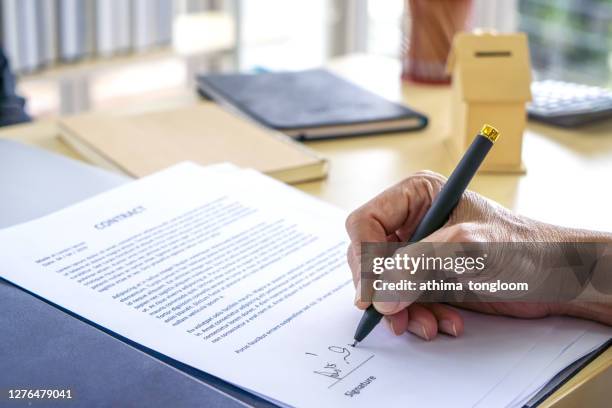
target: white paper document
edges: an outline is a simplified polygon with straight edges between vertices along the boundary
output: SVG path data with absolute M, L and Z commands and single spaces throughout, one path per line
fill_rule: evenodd
M 554 363 L 566 351 L 564 365 L 607 340 L 612 331 L 594 323 L 568 319 L 520 320 L 465 312 L 465 333 L 460 339 L 442 335 L 429 343 L 409 335 L 395 337 L 381 324 L 357 349 L 349 346 L 361 313 L 353 305 L 354 290 L 346 259 L 347 240 L 344 230 L 344 212 L 253 171 L 225 167 L 205 168 L 186 163 L 118 188 L 41 219 L 0 231 L 0 275 L 12 282 L 140 344 L 283 405 L 306 407 L 439 406 L 502 406 L 520 404 L 559 369 Z M 593 334 L 581 342 L 586 332 Z

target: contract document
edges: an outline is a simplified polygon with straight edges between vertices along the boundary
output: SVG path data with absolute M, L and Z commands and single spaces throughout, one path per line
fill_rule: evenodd
M 460 339 L 441 335 L 429 343 L 409 335 L 395 337 L 381 324 L 357 349 L 349 346 L 361 312 L 353 306 L 354 288 L 346 259 L 347 239 L 344 229 L 345 212 L 256 172 L 222 165 L 207 168 L 184 163 L 118 188 L 45 217 L 0 231 L 0 275 L 9 281 L 79 315 L 147 347 L 248 390 L 282 406 L 316 407 L 429 406 L 520 406 L 560 369 L 610 339 L 611 329 L 594 323 L 564 318 L 522 320 L 463 312 L 466 332 Z

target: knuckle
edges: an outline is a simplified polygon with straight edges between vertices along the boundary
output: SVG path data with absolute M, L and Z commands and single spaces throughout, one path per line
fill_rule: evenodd
M 448 227 L 447 229 L 448 237 L 449 241 L 456 242 L 472 242 L 473 240 L 475 230 L 474 226 L 470 223 L 460 223 Z
M 441 190 L 446 181 L 446 178 L 439 174 L 431 171 L 425 170 L 427 171 L 421 171 L 414 174 L 407 179 L 404 187 L 409 189 L 426 192 L 432 199 Z
M 493 217 L 493 214 L 497 211 L 498 207 L 493 204 L 489 200 L 475 192 L 468 190 L 466 190 L 458 204 L 455 211 L 451 215 L 450 219 L 455 223 L 471 221 L 472 222 L 482 222 Z
M 430 170 L 422 170 L 417 172 L 411 177 L 417 178 L 421 178 L 426 180 L 434 184 L 443 184 L 445 183 L 447 179 L 445 177 L 438 173 L 434 172 Z
M 351 230 L 354 225 L 356 225 L 358 217 L 358 210 L 355 210 L 349 214 L 345 221 L 345 229 L 350 233 Z
M 416 202 L 431 202 L 441 189 L 445 182 L 444 177 L 436 173 L 429 171 L 420 171 L 407 178 L 402 182 L 401 186 L 404 196 L 409 196 L 416 199 Z

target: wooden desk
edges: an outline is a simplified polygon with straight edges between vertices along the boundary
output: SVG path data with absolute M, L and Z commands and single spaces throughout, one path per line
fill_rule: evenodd
M 400 100 L 430 116 L 430 126 L 421 132 L 308 143 L 310 147 L 330 160 L 330 173 L 327 180 L 300 184 L 298 188 L 349 210 L 354 208 L 392 184 L 420 169 L 429 169 L 448 175 L 455 163 L 446 150 L 443 141 L 452 131 L 449 115 L 449 87 L 402 84 L 399 80 L 399 65 L 395 60 L 366 56 L 352 56 L 338 60 L 329 65 L 331 69 L 373 91 L 393 100 Z M 523 156 L 527 169 L 527 175 L 477 175 L 472 184 L 472 189 L 524 215 L 561 225 L 612 231 L 612 218 L 609 214 L 612 203 L 612 189 L 609 184 L 612 173 L 612 129 L 609 124 L 594 126 L 577 131 L 567 131 L 530 123 L 525 136 Z M 544 405 L 558 407 L 585 406 L 607 406 L 612 397 L 612 349 L 609 349 L 549 398 Z M 77 154 L 56 138 L 57 130 L 52 119 L 31 124 L 11 127 L 0 130 L 0 136 L 28 142 L 71 157 L 79 158 Z M 185 90 L 184 100 L 172 101 L 176 105 L 194 103 L 193 92 Z

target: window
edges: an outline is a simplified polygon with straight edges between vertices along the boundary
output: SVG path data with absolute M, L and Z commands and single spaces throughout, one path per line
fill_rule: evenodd
M 528 34 L 533 68 L 538 79 L 556 79 L 603 86 L 612 86 L 612 0 L 569 0 L 563 1 L 519 0 L 519 29 Z
M 375 1 L 370 0 L 368 3 L 368 41 L 367 48 L 370 53 L 399 57 L 401 49 L 402 33 L 404 7 L 404 0 L 397 0 Z
M 240 70 L 260 69 L 273 70 L 296 69 L 308 68 L 322 65 L 327 55 L 327 34 L 328 0 L 241 0 L 240 53 Z

